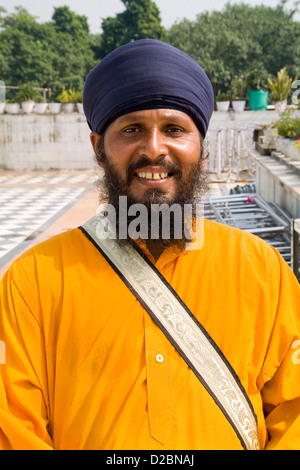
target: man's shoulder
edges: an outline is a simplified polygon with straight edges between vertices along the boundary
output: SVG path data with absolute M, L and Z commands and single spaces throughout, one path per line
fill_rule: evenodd
M 204 245 L 210 253 L 213 250 L 224 255 L 233 256 L 234 254 L 238 255 L 240 259 L 244 257 L 251 258 L 255 257 L 264 259 L 269 258 L 273 259 L 275 261 L 278 256 L 278 252 L 268 243 L 257 235 L 251 233 L 232 226 L 213 221 L 206 219 L 204 226 L 205 228 Z
M 31 256 L 41 255 L 61 249 L 61 247 L 67 247 L 71 248 L 74 244 L 79 242 L 82 238 L 82 233 L 80 229 L 74 228 L 75 229 L 70 229 L 58 234 L 51 237 L 36 244 L 31 247 L 21 255 L 21 258 L 25 258 Z
M 38 266 L 46 265 L 48 269 L 53 265 L 62 262 L 73 255 L 78 256 L 82 250 L 82 247 L 84 242 L 84 238 L 81 231 L 77 228 L 71 229 L 51 237 L 32 246 L 22 253 L 12 264 L 9 271 L 13 274 L 21 270 L 34 269 Z

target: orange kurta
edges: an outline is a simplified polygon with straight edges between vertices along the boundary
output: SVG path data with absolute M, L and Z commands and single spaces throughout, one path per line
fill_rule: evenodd
M 241 445 L 233 429 L 208 393 L 136 299 L 93 245 L 78 228 L 53 238 L 31 249 L 14 263 L 0 284 L 0 339 L 6 350 L 6 364 L 0 365 L 0 449 L 97 449 L 120 450 L 242 449 Z M 204 247 L 177 256 L 171 249 L 164 252 L 155 265 L 216 342 L 238 375 L 254 407 L 258 420 L 261 449 L 300 449 L 300 355 L 297 348 L 300 337 L 300 290 L 298 282 L 280 255 L 258 238 L 236 229 L 205 220 Z

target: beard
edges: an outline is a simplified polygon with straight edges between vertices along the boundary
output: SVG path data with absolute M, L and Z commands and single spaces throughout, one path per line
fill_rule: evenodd
M 176 192 L 172 198 L 162 188 L 147 189 L 138 201 L 131 193 L 130 184 L 136 171 L 149 165 L 154 165 L 153 161 L 143 156 L 139 161 L 129 166 L 126 173 L 126 181 L 122 181 L 112 165 L 110 164 L 104 149 L 104 135 L 102 135 L 98 143 L 96 157 L 97 162 L 103 169 L 103 175 L 98 179 L 99 203 L 112 205 L 116 212 L 115 226 L 116 238 L 121 245 L 127 242 L 131 243 L 135 239 L 140 237 L 130 235 L 129 228 L 134 216 L 128 215 L 130 208 L 137 204 L 142 204 L 147 210 L 145 225 L 148 229 L 144 237 L 150 252 L 161 252 L 169 246 L 174 246 L 183 251 L 187 243 L 191 241 L 189 234 L 191 230 L 192 221 L 199 215 L 197 211 L 201 199 L 207 192 L 206 176 L 202 167 L 204 148 L 201 141 L 201 153 L 197 163 L 191 166 L 188 173 L 184 176 L 181 168 L 178 164 L 165 161 L 165 157 L 158 159 L 155 164 L 165 168 L 168 173 L 172 173 L 172 177 L 176 180 Z M 181 219 L 179 223 L 177 218 L 175 224 L 175 215 L 169 218 L 169 228 L 167 238 L 163 232 L 164 212 L 160 211 L 158 217 L 158 230 L 153 238 L 153 213 L 157 212 L 158 206 L 171 208 L 176 206 L 181 208 Z M 127 202 L 126 209 L 128 213 L 124 214 L 124 206 L 120 204 L 120 199 L 125 195 Z M 184 215 L 184 208 L 188 205 L 190 209 L 188 220 Z M 125 232 L 129 235 L 124 238 L 119 236 L 120 232 L 124 233 L 124 220 L 127 225 Z

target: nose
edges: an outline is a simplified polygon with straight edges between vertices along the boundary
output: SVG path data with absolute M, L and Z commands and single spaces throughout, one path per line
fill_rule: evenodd
M 166 143 L 166 137 L 159 129 L 155 128 L 150 130 L 144 134 L 140 144 L 139 151 L 139 157 L 147 157 L 153 161 L 159 158 L 164 157 L 168 155 L 168 149 Z

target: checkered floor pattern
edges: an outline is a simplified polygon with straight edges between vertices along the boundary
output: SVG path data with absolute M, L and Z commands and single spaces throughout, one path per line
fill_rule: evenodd
M 96 177 L 92 172 L 35 172 L 22 174 L 2 171 L 0 174 L 0 267 L 17 251 L 19 247 L 40 233 L 80 198 L 86 190 L 94 184 Z

